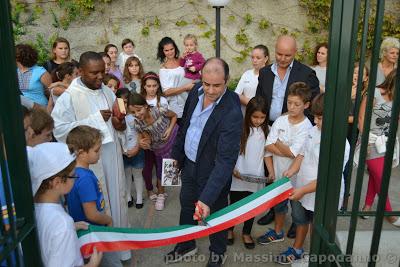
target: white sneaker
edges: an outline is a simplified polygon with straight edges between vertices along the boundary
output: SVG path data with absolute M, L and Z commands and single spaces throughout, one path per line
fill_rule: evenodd
M 400 227 L 400 217 L 398 217 L 397 220 L 392 223 L 392 225 L 397 226 L 395 227 Z

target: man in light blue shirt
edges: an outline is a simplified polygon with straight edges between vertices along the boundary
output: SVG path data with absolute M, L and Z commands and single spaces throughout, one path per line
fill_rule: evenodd
M 272 100 L 271 102 L 269 118 L 270 121 L 275 121 L 282 113 L 283 104 L 285 99 L 285 94 L 289 78 L 290 73 L 293 66 L 293 59 L 290 64 L 286 69 L 286 72 L 281 81 L 281 79 L 280 75 L 278 73 L 278 63 L 276 62 L 271 66 L 271 70 L 275 76 L 273 86 Z
M 202 87 L 198 84 L 192 89 L 188 96 L 182 118 L 182 123 L 176 138 L 171 157 L 177 161 L 182 173 L 182 186 L 180 196 L 181 211 L 179 221 L 180 225 L 194 225 L 198 223 L 195 219 L 202 221 L 210 214 L 228 206 L 228 196 L 232 179 L 232 172 L 238 157 L 243 118 L 238 95 L 226 89 L 226 85 L 229 75 L 229 68 L 226 62 L 218 58 L 213 58 L 206 61 L 202 70 Z M 227 230 L 210 235 L 210 257 L 207 266 L 217 267 L 223 264 L 227 241 Z M 193 240 L 177 244 L 173 251 L 167 254 L 165 259 L 167 263 L 177 262 L 188 256 L 197 253 L 196 242 Z
M 192 161 L 196 162 L 197 151 L 203 130 L 208 120 L 216 105 L 218 105 L 220 101 L 222 96 L 218 98 L 215 102 L 210 104 L 210 105 L 203 109 L 204 96 L 204 92 L 203 87 L 198 88 L 199 96 L 199 100 L 192 115 L 190 122 L 190 125 L 187 131 L 184 148 L 186 157 Z M 223 93 L 223 95 L 226 91 L 226 88 Z

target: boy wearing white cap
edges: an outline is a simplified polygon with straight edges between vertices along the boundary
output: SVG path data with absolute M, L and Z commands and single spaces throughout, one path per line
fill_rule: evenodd
M 60 143 L 43 143 L 32 148 L 28 147 L 28 157 L 32 186 L 35 204 L 35 214 L 41 251 L 42 260 L 45 266 L 63 266 L 67 267 L 78 266 L 98 266 L 103 255 L 95 249 L 88 264 L 84 265 L 79 249 L 78 239 L 76 233 L 75 227 L 82 229 L 88 227 L 78 223 L 74 225 L 73 219 L 66 213 L 60 203 L 60 197 L 70 192 L 74 184 L 74 179 L 77 178 L 74 174 L 75 163 L 75 156 L 70 153 L 67 145 Z

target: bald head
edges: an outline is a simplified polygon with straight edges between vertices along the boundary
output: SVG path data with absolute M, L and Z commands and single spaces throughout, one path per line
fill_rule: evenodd
M 206 72 L 208 74 L 213 73 L 222 75 L 224 78 L 224 79 L 226 83 L 229 77 L 229 67 L 228 65 L 223 59 L 214 57 L 208 59 L 203 66 L 202 70 L 202 74 L 203 76 Z
M 276 44 L 275 51 L 276 62 L 279 68 L 287 69 L 289 67 L 293 60 L 296 54 L 297 50 L 297 45 L 296 40 L 291 36 L 287 35 L 283 35 L 278 37 Z

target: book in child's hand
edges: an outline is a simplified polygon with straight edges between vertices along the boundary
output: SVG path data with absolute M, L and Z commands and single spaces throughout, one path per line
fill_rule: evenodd
M 120 121 L 121 120 L 126 116 L 126 111 L 124 102 L 122 98 L 117 98 L 113 105 L 113 116 L 117 117 Z
M 162 170 L 161 185 L 164 186 L 181 186 L 181 173 L 177 165 L 177 161 L 173 159 L 163 159 L 162 166 Z

